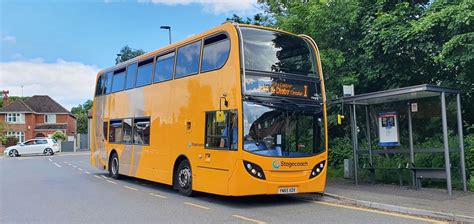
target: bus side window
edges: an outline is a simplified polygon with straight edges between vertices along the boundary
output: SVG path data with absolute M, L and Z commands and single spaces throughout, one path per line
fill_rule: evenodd
M 105 83 L 104 94 L 108 94 L 111 93 L 112 84 L 113 78 L 113 72 L 108 72 L 107 74 L 106 72 L 105 81 L 106 79 Z
M 216 118 L 216 111 L 212 112 L 207 112 L 206 115 L 205 146 L 206 148 L 229 149 L 237 149 L 238 136 L 237 117 L 237 113 L 230 111 L 224 111 L 225 118 L 223 122 L 218 122 Z
M 122 143 L 125 144 L 131 144 L 133 143 L 133 139 L 132 128 L 133 127 L 132 123 L 132 119 L 130 118 L 123 120 L 123 134 Z
M 230 47 L 230 43 L 226 34 L 220 34 L 215 36 L 208 38 L 204 40 L 203 55 L 201 67 L 201 72 L 204 72 L 221 68 L 226 62 L 229 55 Z
M 126 84 L 125 89 L 127 90 L 135 87 L 136 76 L 138 64 L 136 63 L 132 64 L 127 66 Z
M 160 82 L 172 79 L 173 75 L 174 64 L 175 58 L 175 51 L 168 53 L 157 57 L 156 61 L 155 71 L 154 82 Z
M 148 145 L 150 144 L 150 118 L 135 118 L 133 124 L 134 122 L 133 131 L 133 143 L 135 144 Z
M 178 49 L 177 57 L 176 70 L 175 74 L 176 78 L 197 74 L 199 69 L 200 51 L 201 45 L 201 41 L 197 41 L 197 42 L 192 43 L 179 48 Z
M 110 122 L 109 133 L 110 131 L 109 138 L 109 143 L 120 143 L 120 142 L 122 138 L 122 120 L 111 120 Z
M 121 91 L 124 89 L 125 79 L 125 68 L 124 68 L 114 71 L 113 75 L 112 90 L 113 93 Z
M 108 123 L 109 122 L 105 121 L 103 123 L 103 136 L 105 141 L 107 141 L 108 137 Z
M 136 80 L 136 87 L 139 87 L 151 84 L 152 83 L 153 71 L 153 64 L 154 58 L 149 58 L 151 59 L 148 59 L 139 63 L 138 64 L 138 70 Z

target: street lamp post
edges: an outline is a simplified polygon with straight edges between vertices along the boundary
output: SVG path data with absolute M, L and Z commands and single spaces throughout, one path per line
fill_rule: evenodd
M 169 32 L 169 44 L 173 43 L 172 42 L 171 37 L 171 27 L 169 26 L 161 26 L 160 29 L 167 29 Z

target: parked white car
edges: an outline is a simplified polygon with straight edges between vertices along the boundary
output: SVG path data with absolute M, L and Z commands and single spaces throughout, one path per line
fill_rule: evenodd
M 20 143 L 14 146 L 11 146 L 5 149 L 4 154 L 6 156 L 15 157 L 20 155 L 33 154 L 37 154 L 52 155 L 56 152 L 59 152 L 59 146 L 56 140 L 47 138 L 36 138 L 38 139 L 33 139 Z

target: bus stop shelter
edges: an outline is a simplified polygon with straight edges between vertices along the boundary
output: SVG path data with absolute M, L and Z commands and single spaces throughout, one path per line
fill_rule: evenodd
M 448 141 L 448 131 L 446 101 L 446 95 L 449 94 L 455 95 L 456 101 L 456 111 L 460 159 L 460 166 L 463 189 L 466 193 L 467 189 L 465 163 L 463 133 L 461 111 L 461 105 L 460 90 L 456 89 L 424 84 L 420 85 L 382 91 L 344 97 L 336 99 L 331 103 L 345 105 L 349 105 L 353 153 L 354 179 L 356 186 L 358 183 L 359 154 L 363 152 L 359 149 L 356 107 L 360 106 L 365 107 L 365 111 L 367 130 L 368 150 L 369 167 L 373 167 L 373 153 L 387 153 L 391 149 L 379 150 L 372 150 L 369 118 L 369 107 L 373 105 L 377 105 L 401 101 L 407 101 L 408 131 L 410 164 L 405 168 L 411 170 L 413 186 L 417 186 L 421 178 L 431 178 L 446 179 L 448 195 L 452 195 L 451 168 L 450 153 Z M 411 102 L 421 98 L 439 97 L 441 108 L 442 137 L 444 158 L 444 168 L 417 167 L 415 164 L 415 152 L 413 138 L 413 128 Z

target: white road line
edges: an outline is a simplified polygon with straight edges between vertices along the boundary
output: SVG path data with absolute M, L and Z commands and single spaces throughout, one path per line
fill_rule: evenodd
M 87 171 L 85 173 L 90 175 L 91 173 Z
M 110 179 L 109 178 L 103 175 L 100 176 L 104 178 L 106 179 Z
M 47 159 L 51 162 L 52 162 L 52 158 L 50 157 Z
M 72 166 L 75 168 L 77 168 L 77 166 L 75 165 Z
M 83 170 L 80 168 L 76 168 L 81 171 Z
M 155 197 L 157 197 L 161 198 L 166 199 L 167 197 L 160 195 L 152 193 L 148 193 L 151 195 Z
M 101 177 L 97 175 L 94 175 L 94 177 L 97 177 L 95 178 L 101 179 Z
M 108 182 L 112 184 L 118 184 L 116 182 L 109 180 L 105 180 Z
M 199 208 L 207 210 L 211 210 L 209 209 L 211 208 L 203 206 L 187 202 L 184 202 L 184 204 Z
M 60 168 L 61 166 L 62 168 L 62 166 L 58 164 L 55 162 L 54 161 L 54 165 Z
M 138 189 L 131 187 L 127 186 L 123 186 L 123 187 L 128 189 L 131 190 L 138 191 Z
M 234 217 L 244 220 L 260 224 L 265 224 L 266 222 L 261 221 L 253 219 L 238 215 L 233 215 L 233 217 Z

